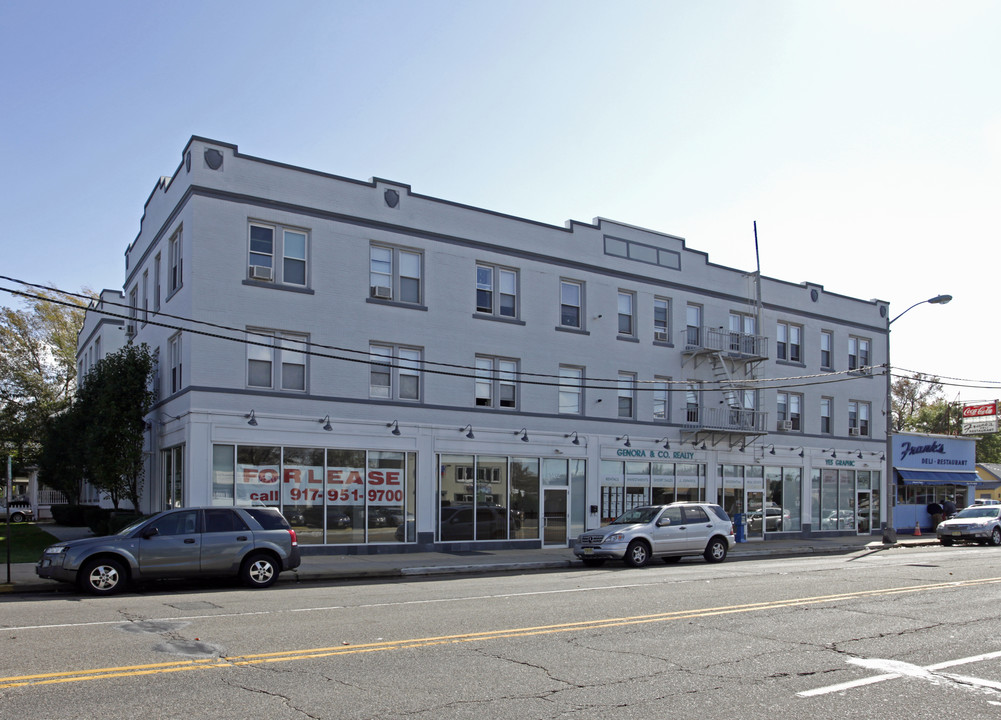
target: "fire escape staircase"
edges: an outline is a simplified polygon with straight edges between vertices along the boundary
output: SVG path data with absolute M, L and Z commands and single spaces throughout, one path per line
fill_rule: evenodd
M 697 333 L 689 328 L 683 352 L 683 368 L 690 359 L 696 371 L 703 364 L 708 365 L 712 379 L 712 388 L 705 394 L 718 392 L 722 397 L 717 407 L 704 402 L 696 409 L 690 409 L 682 433 L 682 442 L 691 442 L 694 446 L 710 443 L 715 447 L 725 442 L 729 448 L 744 447 L 758 437 L 767 434 L 766 428 L 767 414 L 752 408 L 746 408 L 742 402 L 743 390 L 752 387 L 743 381 L 751 379 L 757 366 L 767 358 L 767 338 L 713 328 L 702 327 Z

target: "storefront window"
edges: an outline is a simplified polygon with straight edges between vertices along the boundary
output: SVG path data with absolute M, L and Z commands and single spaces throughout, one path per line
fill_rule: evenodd
M 719 490 L 719 502 L 727 513 L 732 517 L 737 514 L 745 512 L 744 501 L 744 468 L 736 465 L 723 465 L 720 472 L 721 480 L 721 486 Z M 747 468 L 751 470 L 760 470 L 760 468 Z
M 511 462 L 511 493 L 512 537 L 519 539 L 537 539 L 539 535 L 539 504 L 540 464 L 538 459 L 523 459 L 513 458 Z
M 347 544 L 364 543 L 366 519 L 365 510 L 366 487 L 365 476 L 365 451 L 328 449 L 327 454 L 326 485 L 326 512 L 327 544 Z
M 783 531 L 800 531 L 802 526 L 802 468 L 783 468 Z
M 510 524 L 507 490 L 508 484 L 506 457 L 494 457 L 478 456 L 476 460 L 476 528 L 475 535 L 477 540 L 506 539 L 509 534 Z
M 567 461 L 558 459 L 543 459 L 541 481 L 543 486 L 553 486 L 566 487 L 568 483 Z
M 393 542 L 397 540 L 396 533 L 398 528 L 405 523 L 406 474 L 405 454 L 401 452 L 383 452 L 369 451 L 368 456 L 368 469 L 366 480 L 368 542 Z
M 230 506 L 234 505 L 235 463 L 235 445 L 213 445 L 213 454 L 212 505 Z
M 841 470 L 839 474 L 839 512 L 838 529 L 856 529 L 855 509 L 854 472 L 848 470 Z
M 667 504 L 675 501 L 675 484 L 674 465 L 671 463 L 660 463 L 656 462 L 651 464 L 651 504 Z
M 585 506 L 586 494 L 586 459 L 573 459 L 569 461 L 571 487 L 570 488 L 570 529 L 569 535 L 572 539 L 584 531 L 586 526 Z
M 323 544 L 324 466 L 324 451 L 320 449 L 284 448 L 284 459 L 282 475 L 282 511 L 288 521 L 295 527 L 300 545 Z
M 280 507 L 281 498 L 280 475 L 281 448 L 269 446 L 238 446 L 237 451 L 235 498 L 235 504 L 239 506 L 261 505 Z
M 615 461 L 601 461 L 601 502 L 600 511 L 602 524 L 606 524 L 623 513 L 625 505 L 624 492 L 624 463 Z
M 821 471 L 818 469 L 811 469 L 811 526 L 813 530 L 821 529 Z
M 838 498 L 838 470 L 823 469 L 821 479 L 822 484 L 821 495 L 821 530 L 837 530 L 839 523 Z
M 676 501 L 701 501 L 705 499 L 705 466 L 694 464 L 676 464 L 675 469 L 677 484 Z
M 183 507 L 184 502 L 183 489 L 184 446 L 180 445 L 175 447 L 163 450 L 161 454 L 163 471 L 163 495 L 164 509 Z
M 650 463 L 640 462 L 625 462 L 625 481 L 626 485 L 625 504 L 625 511 L 630 509 L 648 504 L 648 491 L 650 483 Z

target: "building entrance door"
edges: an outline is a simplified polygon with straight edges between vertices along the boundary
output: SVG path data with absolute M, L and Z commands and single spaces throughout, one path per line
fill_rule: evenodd
M 763 495 L 763 491 L 753 490 L 746 490 L 746 513 L 745 517 L 746 527 L 746 536 L 747 540 L 763 540 L 765 524 L 764 518 Z
M 564 488 L 548 488 L 543 488 L 543 546 L 558 547 L 568 547 L 568 491 Z
M 860 490 L 857 492 L 856 505 L 856 524 L 857 534 L 862 535 L 866 535 L 870 534 L 872 526 L 871 512 L 872 507 L 870 490 Z

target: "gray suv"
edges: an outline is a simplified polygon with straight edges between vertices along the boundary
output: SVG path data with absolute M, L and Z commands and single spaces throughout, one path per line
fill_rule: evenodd
M 708 503 L 675 503 L 668 505 L 644 506 L 631 509 L 600 529 L 592 530 L 579 535 L 572 551 L 588 566 L 600 566 L 608 559 L 618 559 L 633 567 L 645 566 L 652 557 L 661 557 L 666 562 L 676 562 L 684 556 L 701 554 L 707 562 L 722 562 L 735 543 L 734 529 L 730 518 L 720 506 Z
M 131 581 L 152 579 L 206 576 L 238 576 L 246 585 L 256 588 L 268 587 L 276 581 L 280 572 L 299 567 L 300 555 L 295 532 L 276 508 L 262 507 L 206 507 L 169 510 L 132 524 L 113 535 L 86 538 L 58 543 L 46 548 L 35 569 L 37 576 L 67 582 L 75 582 L 81 590 L 100 595 L 108 595 L 120 591 Z

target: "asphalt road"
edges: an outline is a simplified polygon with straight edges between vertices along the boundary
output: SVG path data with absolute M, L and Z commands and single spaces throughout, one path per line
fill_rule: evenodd
M 408 581 L 286 586 L 254 592 L 230 584 L 161 586 L 108 599 L 71 594 L 17 595 L 0 599 L 0 715 L 4 718 L 434 718 L 776 718 L 997 718 L 1001 712 L 1001 626 L 996 613 L 1001 584 L 1001 549 L 919 547 L 810 558 L 765 559 L 710 565 L 697 561 L 632 570 L 623 567 Z

